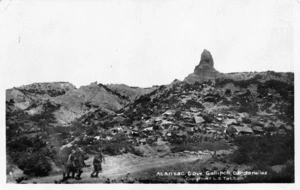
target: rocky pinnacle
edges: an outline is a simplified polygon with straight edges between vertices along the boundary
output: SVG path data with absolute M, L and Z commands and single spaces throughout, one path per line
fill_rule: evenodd
M 219 73 L 218 71 L 214 69 L 214 63 L 213 58 L 211 54 L 208 50 L 204 49 L 201 55 L 201 58 L 199 64 L 195 67 L 194 72 L 195 73 L 192 73 L 185 78 L 185 82 L 186 81 L 190 83 L 198 82 L 202 82 L 210 80 L 215 80 L 215 79 Z

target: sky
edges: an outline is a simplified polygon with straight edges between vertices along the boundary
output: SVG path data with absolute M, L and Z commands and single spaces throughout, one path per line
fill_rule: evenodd
M 36 82 L 68 81 L 78 87 L 97 81 L 104 84 L 121 83 L 136 86 L 145 87 L 170 83 L 175 79 L 183 80 L 188 74 L 192 73 L 195 67 L 199 63 L 201 52 L 205 49 L 209 50 L 213 57 L 216 69 L 221 72 L 265 71 L 270 70 L 281 72 L 294 72 L 294 17 L 295 7 L 299 8 L 300 3 L 295 0 L 270 0 L 266 1 L 250 0 L 209 0 L 205 1 L 193 0 L 130 0 L 104 0 L 100 1 L 92 0 L 85 1 L 65 0 L 0 0 L 0 70 L 1 82 L 6 89 Z

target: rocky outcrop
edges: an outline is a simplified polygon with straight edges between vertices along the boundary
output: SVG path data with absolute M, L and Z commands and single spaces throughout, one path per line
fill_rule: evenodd
M 214 81 L 220 74 L 214 67 L 214 63 L 213 58 L 211 54 L 208 50 L 204 49 L 204 50 L 201 55 L 201 59 L 198 65 L 195 67 L 194 72 L 187 76 L 184 81 L 191 83 L 209 81 L 209 80 Z

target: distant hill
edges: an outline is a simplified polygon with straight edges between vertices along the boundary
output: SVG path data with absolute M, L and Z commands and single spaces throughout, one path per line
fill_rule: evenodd
M 109 85 L 107 86 L 102 84 L 92 83 L 89 85 L 81 87 L 77 89 L 71 83 L 63 82 L 55 82 L 51 83 L 36 83 L 6 90 L 6 102 L 10 102 L 11 109 L 16 110 L 20 109 L 31 115 L 41 114 L 43 111 L 42 106 L 48 102 L 58 107 L 53 113 L 59 124 L 66 124 L 81 116 L 81 115 L 97 109 L 102 109 L 111 113 L 120 109 L 127 104 L 131 102 L 141 95 L 142 95 L 153 90 L 153 88 L 144 89 L 136 87 L 135 88 L 123 85 Z

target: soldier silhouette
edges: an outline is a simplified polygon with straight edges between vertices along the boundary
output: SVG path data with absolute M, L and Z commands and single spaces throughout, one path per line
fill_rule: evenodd
M 102 170 L 102 162 L 105 162 L 105 159 L 101 150 L 99 152 L 94 158 L 93 162 L 94 170 L 91 175 L 92 179 L 94 177 L 98 177 L 99 172 L 103 171 Z

